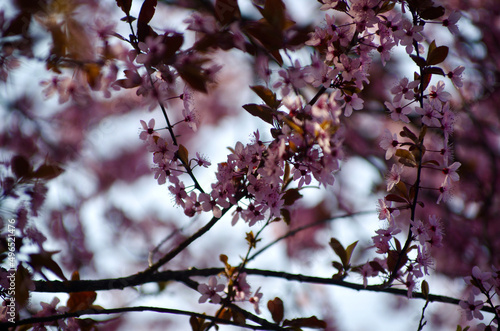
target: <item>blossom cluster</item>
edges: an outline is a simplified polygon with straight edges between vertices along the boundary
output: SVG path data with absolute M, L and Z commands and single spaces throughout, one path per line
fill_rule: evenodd
M 493 266 L 491 272 L 483 271 L 477 266 L 473 267 L 471 276 L 466 277 L 465 280 L 470 289 L 469 297 L 465 300 L 461 300 L 459 304 L 465 314 L 467 321 L 475 319 L 483 320 L 484 317 L 480 310 L 485 306 L 489 306 L 493 309 L 495 317 L 487 324 L 481 322 L 477 327 L 478 330 L 498 330 L 500 319 L 500 306 L 498 303 L 498 299 L 500 295 L 500 271 Z

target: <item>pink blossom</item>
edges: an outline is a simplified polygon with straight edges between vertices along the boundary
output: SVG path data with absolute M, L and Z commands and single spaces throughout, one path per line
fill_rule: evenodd
M 416 263 L 416 267 L 419 269 L 414 270 L 414 274 L 418 277 L 422 277 L 425 275 L 423 274 L 429 275 L 429 271 L 428 270 L 434 263 L 434 262 L 431 255 L 429 250 L 424 246 L 423 245 L 422 251 L 420 246 L 417 246 L 418 253 L 417 254 Z M 422 274 L 421 268 L 423 268 L 423 272 Z
M 400 179 L 401 179 L 401 175 L 404 169 L 403 165 L 399 164 L 393 164 L 390 172 L 387 178 L 387 191 L 390 192 L 394 186 L 395 184 L 399 183 Z
M 363 278 L 363 285 L 365 289 L 367 286 L 368 277 L 373 277 L 378 275 L 378 271 L 373 269 L 369 263 L 365 263 L 359 270 L 359 271 Z
M 234 282 L 234 299 L 237 301 L 244 301 L 251 296 L 251 292 L 250 290 L 251 288 L 246 279 L 247 274 L 244 272 L 240 274 L 239 273 L 237 278 Z
M 258 291 L 260 291 L 260 287 L 259 287 L 252 297 L 249 298 L 249 302 L 253 304 L 255 312 L 258 314 L 260 314 L 261 313 L 259 307 L 260 301 L 263 295 L 263 294 Z
M 152 139 L 154 136 L 158 137 L 161 135 L 156 131 L 154 129 L 155 123 L 155 119 L 150 119 L 150 120 L 147 125 L 146 122 L 142 120 L 140 120 L 141 126 L 142 124 L 143 131 L 140 132 L 139 138 L 142 140 L 147 141 L 148 139 Z
M 207 159 L 205 156 L 201 156 L 198 151 L 197 153 L 196 151 L 196 158 L 194 159 L 196 163 L 197 166 L 208 168 L 211 164 Z
M 213 34 L 217 32 L 217 27 L 215 17 L 211 15 L 202 14 L 198 12 L 194 12 L 191 16 L 183 21 L 184 23 L 188 24 L 187 29 L 190 30 L 209 34 Z
M 444 186 L 442 186 L 438 189 L 440 194 L 439 195 L 436 203 L 439 204 L 440 204 L 441 201 L 447 201 L 450 197 L 451 195 L 450 186 L 448 185 Z
M 384 66 L 385 66 L 387 61 L 389 61 L 391 55 L 390 51 L 396 46 L 396 43 L 389 39 L 388 39 L 381 41 L 381 42 L 379 46 L 378 45 L 376 49 L 380 54 L 380 58 L 383 65 Z
M 394 96 L 393 101 L 395 102 L 399 102 L 403 96 L 408 100 L 412 100 L 415 96 L 415 94 L 414 89 L 418 87 L 420 81 L 416 80 L 411 82 L 409 82 L 408 78 L 403 78 L 399 83 L 399 84 L 392 88 L 390 91 Z
M 197 290 L 203 295 L 199 299 L 199 303 L 203 303 L 210 299 L 210 303 L 219 304 L 221 301 L 221 296 L 217 292 L 222 292 L 225 288 L 225 284 L 218 284 L 217 278 L 214 276 L 210 276 L 207 284 L 199 284 Z
M 387 129 L 386 129 L 379 144 L 382 149 L 386 150 L 385 159 L 388 160 L 394 155 L 396 151 L 399 144 L 396 134 L 391 134 L 391 132 Z
M 459 162 L 455 162 L 449 166 L 443 168 L 442 171 L 445 175 L 445 178 L 443 184 L 444 186 L 451 183 L 453 181 L 457 181 L 459 180 L 459 176 L 457 172 L 456 172 L 461 165 L 461 163 Z
M 463 86 L 462 77 L 462 73 L 464 72 L 465 68 L 464 66 L 459 66 L 452 71 L 446 74 L 447 77 L 450 78 L 455 87 L 460 88 Z
M 384 199 L 379 199 L 378 202 L 379 206 L 377 210 L 379 214 L 379 220 L 387 219 L 389 222 L 389 224 L 394 225 L 394 218 L 398 216 L 400 213 L 400 211 L 396 209 L 391 207 L 392 202 L 391 201 L 387 201 Z
M 424 103 L 424 108 L 419 107 L 415 107 L 415 110 L 418 114 L 422 116 L 422 123 L 430 127 L 441 127 L 441 124 L 439 120 L 442 116 L 433 106 L 431 103 Z
M 406 281 L 403 282 L 403 283 L 407 288 L 408 289 L 407 294 L 408 298 L 411 298 L 416 284 L 414 277 L 415 276 L 411 273 L 408 273 L 407 276 Z
M 162 58 L 166 48 L 163 42 L 163 36 L 160 35 L 155 38 L 151 37 L 146 37 L 145 42 L 139 42 L 139 46 L 140 50 L 145 53 L 138 54 L 136 58 L 136 62 L 139 63 L 149 65 L 156 65 Z
M 387 229 L 380 229 L 376 231 L 377 235 L 372 237 L 372 239 L 377 249 L 376 253 L 382 254 L 386 253 L 390 250 L 389 242 L 392 238 L 395 235 L 402 231 L 391 224 Z
M 467 320 L 470 321 L 474 319 L 475 318 L 482 320 L 483 316 L 480 310 L 483 306 L 484 302 L 480 300 L 474 300 L 474 296 L 473 293 L 470 293 L 468 300 L 460 300 L 459 305 L 465 312 Z
M 410 222 L 411 226 L 411 231 L 416 238 L 420 243 L 420 245 L 424 246 L 426 242 L 432 238 L 430 236 L 427 228 L 420 219 L 415 221 L 411 220 Z
M 356 93 L 351 94 L 353 95 L 345 94 L 343 96 L 339 90 L 335 98 L 337 100 L 344 100 L 343 108 L 344 107 L 345 108 L 344 113 L 345 116 L 348 117 L 352 115 L 353 109 L 358 110 L 362 109 L 364 101 L 360 98 L 358 97 Z
M 444 82 L 440 80 L 434 87 L 434 85 L 430 86 L 430 91 L 429 96 L 431 103 L 437 103 L 435 102 L 440 101 L 443 103 L 447 102 L 451 97 L 451 94 L 445 91 L 445 84 Z
M 411 54 L 413 50 L 413 43 L 414 41 L 418 43 L 424 39 L 421 33 L 424 27 L 419 25 L 414 26 L 410 21 L 404 20 L 402 23 L 402 29 L 398 30 L 394 32 L 394 36 L 401 45 L 406 46 L 406 50 L 407 54 Z
M 441 223 L 439 218 L 435 215 L 429 215 L 428 222 L 426 225 L 428 235 L 430 238 L 428 241 L 430 245 L 436 247 L 441 247 L 442 245 L 443 233 L 443 227 Z
M 391 120 L 396 121 L 400 120 L 406 123 L 409 123 L 409 118 L 406 116 L 411 113 L 411 109 L 409 107 L 405 106 L 402 105 L 401 101 L 393 101 L 393 104 L 387 101 L 384 103 L 388 109 L 391 113 Z
M 335 8 L 338 4 L 339 0 L 323 0 L 322 3 L 322 7 L 321 5 L 320 10 L 326 10 Z
M 457 23 L 461 17 L 461 16 L 460 12 L 454 11 L 448 16 L 448 18 L 443 20 L 442 24 L 445 28 L 446 26 L 450 32 L 454 35 L 458 35 L 459 33 L 458 26 L 457 28 Z

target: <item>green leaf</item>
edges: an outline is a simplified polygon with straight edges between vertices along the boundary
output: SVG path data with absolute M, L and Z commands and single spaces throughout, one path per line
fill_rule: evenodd
M 274 300 L 269 300 L 267 304 L 267 306 L 272 316 L 274 322 L 279 324 L 283 319 L 284 315 L 284 307 L 283 302 L 279 297 L 275 297 Z
M 266 122 L 270 124 L 273 124 L 273 113 L 272 109 L 264 105 L 251 104 L 247 104 L 242 107 L 246 110 L 252 115 L 260 118 Z

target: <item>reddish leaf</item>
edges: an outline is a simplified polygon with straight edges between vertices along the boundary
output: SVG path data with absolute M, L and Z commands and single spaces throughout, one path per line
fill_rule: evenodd
M 394 272 L 396 268 L 396 264 L 398 260 L 400 255 L 397 251 L 391 250 L 388 253 L 387 262 L 388 268 L 390 272 Z M 406 255 L 407 254 L 403 254 L 399 263 L 397 267 L 397 271 L 398 270 L 403 267 L 406 263 L 408 259 Z
M 17 155 L 12 158 L 11 163 L 11 168 L 16 177 L 19 178 L 28 176 L 31 174 L 32 170 L 31 166 L 29 162 L 25 157 L 20 155 Z
M 392 201 L 396 202 L 405 203 L 407 202 L 406 199 L 403 198 L 398 195 L 394 194 L 388 194 L 385 198 L 386 201 Z
M 336 239 L 335 238 L 331 238 L 329 244 L 330 246 L 339 257 L 341 260 L 342 264 L 344 267 L 348 264 L 347 261 L 347 254 L 344 248 L 340 242 Z
M 178 33 L 171 33 L 169 34 L 165 34 L 163 38 L 163 43 L 166 47 L 166 50 L 164 56 L 164 60 L 165 64 L 172 64 L 174 63 L 174 59 L 173 59 L 175 54 L 181 47 L 184 41 L 184 38 L 182 34 Z
M 285 6 L 282 0 L 266 0 L 264 7 L 262 10 L 258 7 L 264 17 L 270 24 L 279 29 L 283 30 L 285 26 Z
M 56 165 L 47 164 L 43 164 L 33 173 L 33 177 L 36 178 L 48 180 L 58 177 L 64 170 L 60 167 Z
M 269 300 L 267 304 L 267 306 L 272 316 L 273 320 L 275 323 L 279 323 L 283 320 L 284 314 L 284 307 L 283 302 L 279 297 L 275 297 L 274 300 Z
M 421 284 L 421 291 L 425 299 L 428 299 L 429 291 L 429 286 L 427 281 L 425 280 L 423 280 Z
M 444 70 L 438 67 L 427 67 L 429 68 L 425 68 L 424 71 L 425 74 L 435 74 L 443 76 L 445 76 Z
M 327 327 L 327 323 L 324 321 L 320 320 L 315 316 L 311 316 L 313 317 L 303 318 L 299 318 L 291 320 L 286 320 L 283 322 L 283 326 L 289 326 L 293 328 L 307 327 L 310 328 L 318 328 L 323 329 Z
M 406 137 L 412 140 L 413 142 L 418 143 L 418 139 L 416 135 L 409 129 L 405 126 L 404 128 L 403 126 L 403 131 L 400 132 L 400 136 L 402 137 Z
M 410 165 L 414 166 L 416 165 L 416 161 L 414 155 L 409 151 L 405 149 L 397 149 L 395 155 L 401 158 L 400 161 L 401 163 L 401 159 L 403 159 L 407 161 L 407 163 L 412 164 Z
M 40 270 L 43 268 L 49 269 L 51 271 L 61 279 L 67 280 L 58 264 L 52 259 L 53 255 L 60 251 L 43 251 L 40 253 L 29 254 L 30 260 L 29 264 L 36 270 Z
M 422 68 L 426 66 L 427 64 L 425 59 L 419 56 L 418 56 L 411 54 L 410 56 L 413 61 L 420 67 Z
M 74 312 L 79 310 L 83 310 L 91 308 L 93 303 L 96 299 L 97 293 L 93 291 L 88 291 L 84 292 L 71 292 L 66 304 L 69 309 L 69 312 Z M 71 277 L 72 281 L 80 280 L 78 271 L 74 271 Z
M 246 110 L 252 115 L 260 118 L 266 122 L 270 124 L 273 124 L 273 113 L 272 109 L 264 105 L 251 104 L 247 104 L 242 107 Z
M 151 20 L 153 17 L 155 12 L 155 8 L 157 4 L 157 0 L 145 0 L 141 8 L 138 19 L 138 23 L 144 24 L 148 24 Z
M 383 273 L 387 273 L 387 271 L 381 266 L 379 262 L 375 261 L 370 261 L 369 264 L 373 270 L 375 270 Z
M 350 259 L 351 261 L 352 254 L 358 242 L 359 241 L 356 241 L 350 245 L 345 249 L 347 257 L 347 264 L 346 268 L 350 263 Z
M 188 165 L 189 161 L 189 157 L 188 150 L 181 144 L 180 143 L 177 153 L 177 155 L 181 161 L 182 161 L 184 165 Z
M 223 25 L 228 24 L 237 19 L 241 18 L 241 15 L 237 0 L 215 0 L 214 13 L 217 20 Z
M 293 205 L 296 201 L 302 197 L 302 194 L 299 193 L 299 189 L 295 188 L 291 189 L 288 189 L 285 193 L 282 198 L 284 200 L 284 204 L 288 206 Z
M 2 32 L 2 36 L 6 37 L 8 36 L 21 35 L 25 35 L 28 31 L 31 21 L 31 14 L 24 11 L 20 13 L 11 21 L 9 26 Z
M 24 307 L 29 304 L 30 294 L 30 288 L 35 287 L 32 280 L 32 276 L 29 271 L 20 264 L 19 264 L 16 271 L 15 278 L 15 297 L 16 305 L 19 305 L 19 307 Z
M 122 11 L 128 15 L 130 12 L 132 1 L 133 0 L 116 0 L 117 5 L 122 9 Z
M 436 7 L 431 7 L 424 10 L 420 13 L 420 17 L 427 20 L 434 20 L 444 15 L 445 11 L 444 7 L 440 6 Z
M 257 85 L 255 86 L 250 86 L 251 89 L 270 107 L 274 109 L 278 108 L 280 104 L 280 100 L 278 100 L 277 101 L 276 94 L 266 87 L 261 85 Z
M 207 89 L 206 86 L 207 80 L 200 67 L 189 63 L 184 64 L 186 65 L 180 66 L 175 66 L 179 74 L 184 81 L 189 84 L 189 86 L 195 90 L 202 92 L 207 93 Z
M 137 24 L 137 34 L 138 40 L 144 42 L 147 36 L 157 37 L 157 34 L 148 24 L 153 17 L 155 12 L 155 8 L 157 4 L 157 0 L 145 0 L 141 8 L 138 19 Z
M 449 48 L 446 46 L 440 46 L 438 47 L 437 47 L 431 51 L 429 51 L 427 58 L 427 64 L 430 65 L 436 65 L 444 61 L 446 58 L 448 54 Z
M 288 225 L 290 225 L 291 218 L 290 211 L 287 209 L 283 209 L 285 208 L 281 209 L 280 208 L 280 213 L 282 217 L 284 222 Z

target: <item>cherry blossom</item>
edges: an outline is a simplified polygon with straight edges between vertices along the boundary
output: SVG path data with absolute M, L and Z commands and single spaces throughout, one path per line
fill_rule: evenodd
M 457 35 L 459 34 L 459 29 L 458 31 L 457 23 L 461 17 L 462 16 L 460 12 L 454 11 L 449 15 L 447 19 L 442 20 L 442 25 L 448 28 L 448 29 L 452 34 Z
M 402 171 L 403 173 L 404 167 L 400 164 L 393 164 L 392 168 L 387 178 L 387 192 L 391 191 L 394 186 L 395 185 L 400 182 Z
M 148 139 L 152 139 L 154 136 L 158 137 L 160 136 L 158 132 L 154 130 L 155 123 L 155 119 L 151 119 L 148 123 L 147 125 L 146 122 L 142 120 L 140 122 L 142 126 L 143 129 L 144 130 L 140 132 L 139 138 L 142 140 L 147 141 Z
M 446 76 L 451 79 L 452 83 L 456 86 L 454 87 L 460 88 L 463 86 L 462 75 L 465 69 L 465 67 L 463 66 L 459 66 L 454 69 L 454 70 L 447 73 Z
M 225 288 L 225 284 L 219 284 L 217 278 L 214 276 L 210 276 L 207 284 L 199 284 L 197 289 L 202 295 L 197 302 L 204 303 L 209 299 L 211 303 L 218 304 L 221 302 L 221 296 L 217 292 L 222 292 Z
M 399 145 L 396 134 L 391 134 L 391 132 L 387 129 L 386 129 L 379 144 L 382 149 L 386 150 L 385 158 L 388 160 L 394 155 Z
M 466 317 L 466 318 L 469 322 L 475 318 L 482 320 L 484 318 L 480 310 L 483 306 L 484 305 L 483 301 L 479 300 L 474 300 L 474 296 L 471 292 L 468 299 L 466 300 L 462 300 L 459 302 L 459 306 L 464 310 Z
M 409 82 L 408 78 L 403 78 L 399 83 L 399 84 L 392 88 L 390 91 L 394 96 L 393 100 L 394 102 L 398 102 L 402 99 L 403 95 L 407 100 L 411 100 L 415 97 L 415 93 L 413 90 L 418 87 L 420 81 L 416 80 L 411 82 Z
M 391 113 L 391 119 L 395 121 L 401 120 L 402 121 L 406 123 L 409 123 L 409 118 L 406 116 L 411 113 L 411 108 L 403 106 L 400 99 L 400 101 L 396 101 L 392 103 L 391 103 L 387 101 L 384 103 Z

